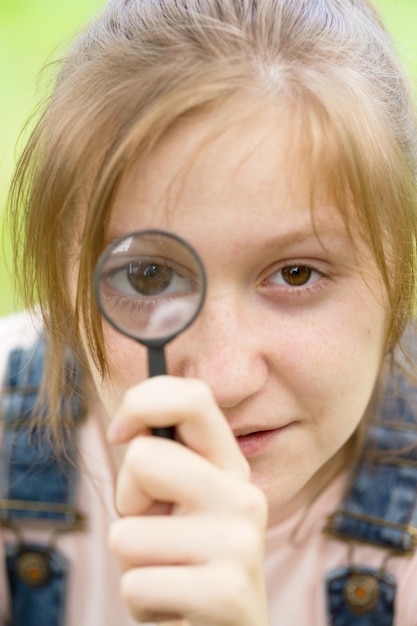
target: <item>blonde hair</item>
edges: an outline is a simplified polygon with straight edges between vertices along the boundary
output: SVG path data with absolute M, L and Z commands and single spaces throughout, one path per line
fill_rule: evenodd
M 102 249 L 113 198 L 124 171 L 133 160 L 149 151 L 180 116 L 214 106 L 249 92 L 262 100 L 290 102 L 308 153 L 313 199 L 315 182 L 323 179 L 348 226 L 352 204 L 363 235 L 377 261 L 389 295 L 391 310 L 390 342 L 395 346 L 412 316 L 416 293 L 415 256 L 417 225 L 415 180 L 417 170 L 416 125 L 410 88 L 390 39 L 371 4 L 363 0 L 227 0 L 111 0 L 103 12 L 79 36 L 62 65 L 54 90 L 18 164 L 12 187 L 9 214 L 16 253 L 17 278 L 29 308 L 39 300 L 51 346 L 47 372 L 47 391 L 52 408 L 58 408 L 62 392 L 64 353 L 66 345 L 79 355 L 79 323 L 86 328 L 88 348 L 105 376 L 106 366 L 100 319 L 92 298 L 93 269 Z M 79 278 L 76 306 L 68 299 L 67 278 L 75 238 L 78 243 Z M 56 420 L 53 427 L 57 436 L 62 425 Z

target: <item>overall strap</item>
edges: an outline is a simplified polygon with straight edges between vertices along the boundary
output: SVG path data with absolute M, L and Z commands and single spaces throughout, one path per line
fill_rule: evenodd
M 14 349 L 9 356 L 1 405 L 4 432 L 1 456 L 2 474 L 0 509 L 0 524 L 15 531 L 17 540 L 6 547 L 8 573 L 12 604 L 13 624 L 31 626 L 42 624 L 46 626 L 63 626 L 65 617 L 65 606 L 68 566 L 65 558 L 52 544 L 57 532 L 65 532 L 80 529 L 84 517 L 76 509 L 76 492 L 77 472 L 71 458 L 57 457 L 45 426 L 41 423 L 34 431 L 33 424 L 33 414 L 44 369 L 45 343 L 41 338 L 30 349 Z M 74 437 L 77 423 L 82 418 L 84 411 L 82 401 L 77 392 L 78 380 L 77 368 L 73 359 L 68 358 L 67 367 L 68 382 L 73 390 L 69 399 L 74 425 Z M 50 530 L 51 543 L 47 545 L 26 543 L 21 539 L 24 526 L 38 527 Z M 45 420 L 49 417 L 47 406 L 40 418 Z
M 390 555 L 413 556 L 417 540 L 417 390 L 404 375 L 398 373 L 388 381 L 379 410 L 369 426 L 364 449 L 351 477 L 347 491 L 336 512 L 331 515 L 323 532 L 348 542 L 362 542 L 378 546 L 386 550 L 385 561 Z M 326 583 L 329 613 L 329 625 L 334 626 L 392 626 L 394 620 L 396 583 L 392 576 L 384 572 L 384 562 L 378 571 L 364 567 L 348 566 L 328 574 Z

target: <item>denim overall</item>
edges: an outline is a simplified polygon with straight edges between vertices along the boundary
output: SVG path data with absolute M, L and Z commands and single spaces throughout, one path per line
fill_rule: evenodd
M 3 449 L 1 453 L 2 475 L 0 510 L 0 525 L 12 529 L 17 539 L 6 546 L 6 566 L 10 590 L 12 621 L 12 626 L 64 626 L 66 591 L 68 576 L 68 564 L 66 558 L 53 546 L 58 533 L 78 531 L 83 527 L 83 516 L 76 510 L 76 489 L 77 475 L 74 462 L 69 458 L 57 458 L 42 426 L 36 433 L 30 426 L 30 419 L 42 377 L 45 344 L 40 340 L 29 350 L 16 349 L 10 353 L 1 405 L 4 433 Z M 48 543 L 40 545 L 24 541 L 22 531 L 25 527 L 48 529 Z M 74 431 L 84 412 L 81 399 L 74 391 L 69 399 Z M 77 389 L 77 374 L 73 363 L 68 358 L 66 374 L 69 389 Z
M 353 551 L 355 542 L 365 542 L 385 549 L 380 568 L 376 571 L 364 566 L 348 565 L 337 570 L 329 572 L 326 578 L 328 621 L 329 626 L 392 626 L 395 613 L 396 580 L 383 569 L 391 556 L 412 556 L 416 547 L 417 535 L 417 390 L 404 375 L 398 373 L 388 381 L 379 409 L 369 426 L 364 449 L 351 477 L 347 491 L 337 510 L 330 518 L 324 532 L 342 540 L 349 542 Z
M 2 413 L 5 434 L 2 455 L 2 490 L 0 504 L 0 524 L 16 531 L 16 542 L 7 546 L 7 568 L 12 606 L 13 626 L 65 626 L 65 604 L 68 564 L 54 546 L 55 533 L 81 529 L 83 517 L 75 508 L 76 471 L 70 461 L 56 460 L 53 449 L 41 430 L 40 437 L 31 434 L 28 424 L 42 375 L 45 345 L 39 340 L 33 349 L 14 351 L 10 354 L 2 403 Z M 386 554 L 378 570 L 348 564 L 327 574 L 325 584 L 327 602 L 328 626 L 394 626 L 396 582 L 393 577 L 384 571 L 384 565 L 391 555 L 411 556 L 416 546 L 417 527 L 417 390 L 400 374 L 388 386 L 376 418 L 369 427 L 365 449 L 352 475 L 348 490 L 338 509 L 330 518 L 324 532 L 349 543 L 364 542 L 385 548 Z M 23 543 L 19 529 L 26 523 L 38 524 L 51 530 L 50 541 L 46 546 Z M 75 429 L 84 412 L 80 398 L 75 391 L 70 398 Z M 77 371 L 68 360 L 68 385 L 77 390 Z

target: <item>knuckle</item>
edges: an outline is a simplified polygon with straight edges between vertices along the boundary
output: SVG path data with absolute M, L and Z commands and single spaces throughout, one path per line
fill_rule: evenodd
M 248 520 L 244 521 L 241 520 L 240 525 L 233 524 L 232 532 L 228 533 L 228 539 L 227 552 L 231 558 L 235 559 L 242 569 L 242 571 L 251 571 L 262 560 L 264 552 L 264 532 L 259 527 Z
M 122 465 L 118 475 L 116 486 L 116 504 L 119 514 L 125 516 L 134 515 L 138 513 L 138 501 L 142 502 L 144 495 L 143 486 L 157 473 L 158 459 L 152 452 L 152 444 L 146 440 L 150 437 L 138 437 L 130 443 L 125 453 Z
M 241 568 L 228 564 L 223 563 L 216 573 L 216 600 L 217 612 L 221 616 L 223 624 L 234 624 L 239 623 L 239 619 L 245 611 L 245 606 L 246 600 L 251 592 L 249 579 Z
M 138 403 L 138 385 L 131 387 L 125 391 L 122 400 L 122 406 L 126 407 L 127 408 L 136 407 Z
M 246 481 L 250 481 L 251 475 L 251 470 L 250 465 L 246 458 L 243 455 L 239 457 L 239 459 L 240 464 L 238 470 L 239 471 L 239 475 Z
M 243 491 L 241 499 L 241 512 L 245 517 L 245 518 L 254 520 L 257 524 L 263 528 L 266 526 L 268 514 L 268 506 L 266 497 L 262 491 L 254 485 L 250 484 L 244 486 L 246 487 Z
M 244 533 L 243 534 L 243 540 L 240 545 L 244 562 L 248 564 L 258 560 L 260 554 L 263 554 L 264 548 L 264 536 L 259 531 L 259 530 L 252 525 L 247 525 Z
M 148 437 L 136 437 L 128 445 L 124 458 L 124 463 L 127 469 L 134 475 L 140 474 L 143 469 L 150 466 L 149 465 L 153 457 L 150 450 L 149 439 Z
M 121 576 L 120 589 L 122 599 L 125 605 L 136 620 L 142 621 L 147 617 L 146 602 L 146 598 L 142 591 L 142 587 L 138 575 L 137 570 L 130 570 Z
M 197 379 L 187 379 L 187 384 L 188 388 L 187 392 L 188 400 L 194 407 L 200 408 L 202 404 L 208 401 L 212 401 L 213 396 L 211 391 L 208 385 L 204 381 Z

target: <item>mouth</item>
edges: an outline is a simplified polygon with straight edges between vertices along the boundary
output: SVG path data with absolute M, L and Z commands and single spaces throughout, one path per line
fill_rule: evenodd
M 241 451 L 247 459 L 248 458 L 261 454 L 278 437 L 285 431 L 290 428 L 291 424 L 288 424 L 278 428 L 248 432 L 247 430 L 237 431 L 234 434 Z

